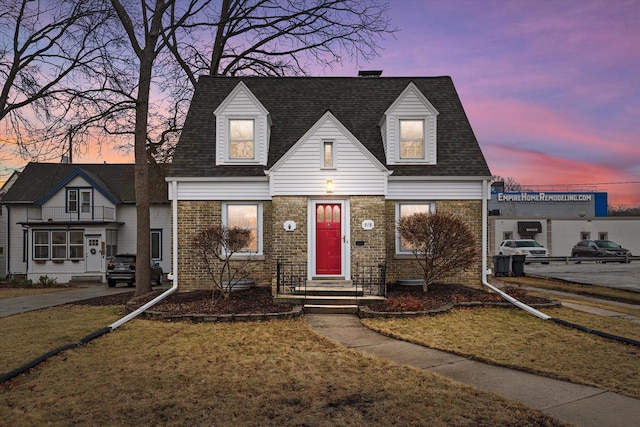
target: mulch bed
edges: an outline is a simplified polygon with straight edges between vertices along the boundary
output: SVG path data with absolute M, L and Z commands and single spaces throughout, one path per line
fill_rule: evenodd
M 176 316 L 194 314 L 218 315 L 223 314 L 254 314 L 283 313 L 291 310 L 291 305 L 274 303 L 270 287 L 255 287 L 250 289 L 230 293 L 231 297 L 226 300 L 222 298 L 214 298 L 211 291 L 176 292 L 152 308 L 156 312 L 161 312 Z M 499 295 L 459 285 L 432 284 L 426 294 L 422 292 L 422 286 L 389 286 L 387 300 L 370 306 L 370 310 L 382 312 L 406 312 L 427 311 L 458 303 L 495 303 L 504 301 Z M 137 308 L 161 293 L 159 290 L 152 293 L 131 303 L 133 292 L 122 293 L 80 301 L 75 304 L 102 306 L 100 305 L 124 305 L 128 303 L 128 308 Z M 527 304 L 543 304 L 551 302 L 544 298 L 527 296 L 526 292 L 512 285 L 505 292 Z

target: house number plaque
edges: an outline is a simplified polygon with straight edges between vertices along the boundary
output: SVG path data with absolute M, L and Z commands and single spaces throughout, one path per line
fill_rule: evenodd
M 295 221 L 289 220 L 288 220 L 284 222 L 283 227 L 285 231 L 293 231 L 296 229 L 296 225 Z
M 372 220 L 364 220 L 362 223 L 362 228 L 365 230 L 372 230 L 374 227 L 374 221 Z

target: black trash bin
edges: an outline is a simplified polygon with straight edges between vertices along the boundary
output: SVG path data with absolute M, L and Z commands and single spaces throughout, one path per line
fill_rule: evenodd
M 525 277 L 524 268 L 526 255 L 511 255 L 511 263 L 512 275 L 515 277 Z
M 494 271 L 494 277 L 498 277 L 509 276 L 510 270 L 510 257 L 507 255 L 497 255 L 493 257 Z

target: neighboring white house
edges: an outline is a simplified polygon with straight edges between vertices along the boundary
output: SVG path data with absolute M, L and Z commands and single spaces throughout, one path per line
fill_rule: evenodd
M 0 246 L 5 246 L 6 274 L 38 281 L 41 276 L 55 278 L 59 284 L 74 280 L 91 279 L 105 282 L 106 265 L 108 258 L 119 253 L 136 253 L 136 212 L 133 164 L 107 164 L 29 163 L 1 200 L 6 228 L 1 235 L 7 243 L 0 242 Z M 165 273 L 171 271 L 171 225 L 170 209 L 167 198 L 167 188 L 158 167 L 150 167 L 151 209 L 151 254 L 153 259 L 161 265 Z

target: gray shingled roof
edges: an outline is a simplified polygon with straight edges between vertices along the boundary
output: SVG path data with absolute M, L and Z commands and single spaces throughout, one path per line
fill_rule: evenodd
M 408 85 L 412 81 L 440 113 L 437 120 L 437 165 L 425 166 L 389 166 L 396 176 L 491 176 L 490 172 L 450 77 L 386 78 L 314 77 L 218 77 L 204 76 L 199 79 L 182 134 L 174 155 L 169 175 L 175 177 L 234 176 L 264 176 L 264 170 L 269 168 L 294 145 L 301 136 L 317 122 L 325 112 L 330 111 L 362 142 L 381 163 L 386 164 L 381 134 L 378 125 L 384 113 Z M 267 166 L 215 166 L 215 117 L 212 113 L 241 80 L 251 91 L 270 113 L 272 121 L 270 148 Z
M 75 164 L 53 163 L 28 163 L 16 181 L 2 198 L 2 203 L 33 203 L 44 197 L 54 188 L 77 169 L 81 171 L 120 204 L 135 203 L 134 170 L 134 164 Z M 150 166 L 149 170 L 150 176 L 150 183 L 151 201 L 155 203 L 167 203 L 167 185 L 157 167 Z

